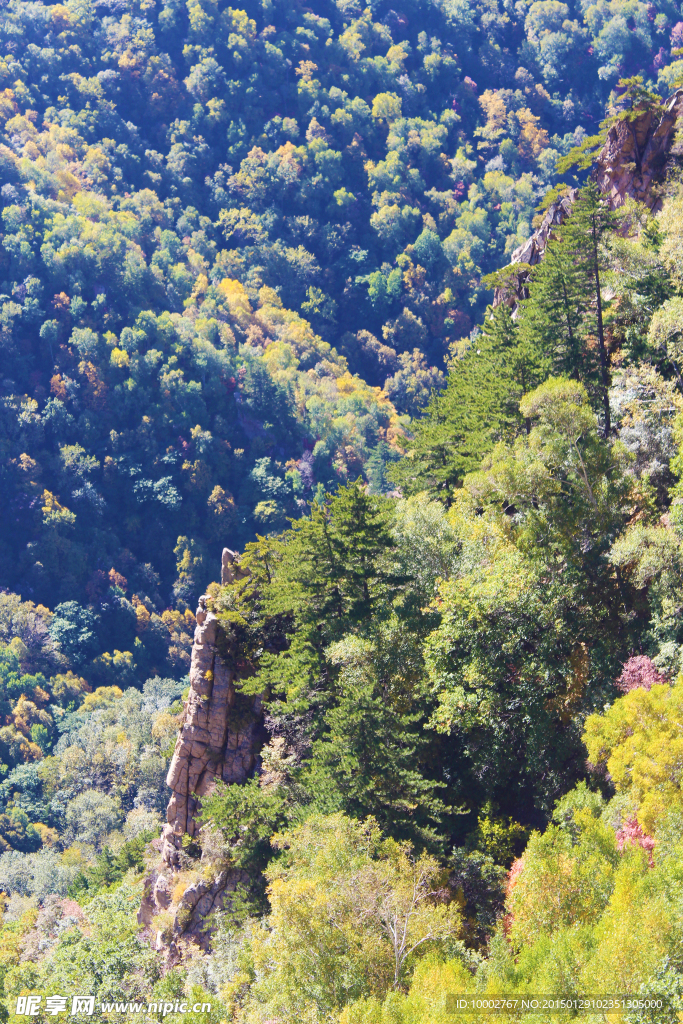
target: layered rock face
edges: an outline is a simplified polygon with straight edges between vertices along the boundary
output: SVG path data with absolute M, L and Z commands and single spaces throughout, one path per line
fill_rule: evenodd
M 611 209 L 617 209 L 629 198 L 636 200 L 656 211 L 661 201 L 655 186 L 664 179 L 669 161 L 674 156 L 679 156 L 679 145 L 675 140 L 677 121 L 683 112 L 683 90 L 679 90 L 665 101 L 663 115 L 656 117 L 650 111 L 631 122 L 622 121 L 610 129 L 606 142 L 598 157 L 595 178 L 602 192 L 608 198 Z
M 157 950 L 166 952 L 169 965 L 179 962 L 181 947 L 189 942 L 205 950 L 210 949 L 212 930 L 208 919 L 212 913 L 226 909 L 237 888 L 248 884 L 249 880 L 247 873 L 241 870 L 223 870 L 214 879 L 199 879 L 186 886 L 175 908 L 170 928 L 159 928 L 159 915 L 171 908 L 173 899 L 174 871 L 155 868 L 146 880 L 145 891 L 137 917 L 138 923 L 144 926 L 143 934 Z
M 683 116 L 683 90 L 679 90 L 665 102 L 662 114 L 655 116 L 650 110 L 631 122 L 621 121 L 609 130 L 605 144 L 597 158 L 594 179 L 605 196 L 611 209 L 619 209 L 629 198 L 642 203 L 655 212 L 661 205 L 661 196 L 656 186 L 665 179 L 669 165 L 674 158 L 683 156 L 683 145 L 676 141 L 677 120 Z M 548 208 L 541 223 L 527 241 L 513 252 L 510 265 L 523 264 L 518 274 L 512 274 L 505 286 L 494 291 L 493 307 L 506 303 L 512 308 L 514 318 L 519 302 L 528 296 L 529 268 L 540 262 L 553 231 L 568 217 L 578 190 L 571 190 L 568 194 Z
M 191 658 L 190 688 L 167 780 L 172 795 L 167 808 L 167 823 L 163 832 L 162 861 L 171 868 L 180 866 L 178 853 L 184 833 L 193 836 L 196 831 L 197 799 L 209 793 L 218 779 L 228 784 L 243 784 L 254 770 L 262 741 L 262 712 L 260 698 L 240 698 L 239 712 L 235 714 L 237 693 L 235 686 L 237 651 L 230 651 L 222 657 L 217 650 L 218 624 L 216 616 L 206 609 L 206 596 L 200 598 L 196 616 L 197 624 Z M 221 575 L 222 583 L 229 583 L 244 576 L 236 554 L 224 548 Z
M 159 928 L 153 936 L 151 932 L 155 917 L 171 908 L 175 873 L 182 868 L 182 842 L 185 835 L 194 836 L 197 831 L 198 800 L 212 791 L 218 780 L 231 784 L 244 784 L 258 766 L 259 753 L 264 742 L 261 698 L 242 696 L 235 687 L 239 652 L 224 643 L 218 651 L 219 624 L 215 615 L 207 609 L 206 596 L 200 598 L 190 668 L 190 688 L 167 780 L 172 793 L 167 810 L 167 823 L 163 830 L 160 843 L 160 865 L 148 876 L 138 921 L 148 927 L 157 947 L 168 947 L 171 960 L 177 953 L 177 940 L 182 937 L 206 947 L 211 937 L 204 920 L 214 911 L 223 909 L 238 885 L 248 882 L 246 874 L 239 870 L 225 870 L 212 880 L 199 879 L 189 884 L 176 904 L 170 937 Z M 225 548 L 222 560 L 221 580 L 224 585 L 244 577 L 237 554 Z

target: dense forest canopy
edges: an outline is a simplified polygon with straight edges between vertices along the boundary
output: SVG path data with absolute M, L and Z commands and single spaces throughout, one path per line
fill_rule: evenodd
M 91 993 L 102 1021 L 126 1017 L 110 1000 L 171 1001 L 162 1017 L 188 1024 L 428 1024 L 480 1017 L 450 1012 L 460 993 L 632 994 L 661 1000 L 656 1012 L 629 1007 L 615 1019 L 667 1024 L 683 1014 L 683 814 L 680 713 L 683 696 L 683 127 L 683 9 L 639 0 L 401 0 L 228 4 L 223 0 L 79 0 L 55 4 L 10 0 L 0 8 L 0 294 L 0 910 L 0 1017 L 16 1019 L 19 996 Z M 214 615 L 218 649 L 238 678 L 229 711 L 238 732 L 259 708 L 253 766 L 244 782 L 204 791 L 193 837 L 184 832 L 168 879 L 158 867 L 170 759 L 197 689 L 187 681 L 193 632 Z M 608 136 L 622 174 L 642 183 L 624 202 L 607 201 L 601 150 Z M 232 896 L 188 942 L 191 914 L 228 877 Z M 542 259 L 505 267 L 551 209 Z M 642 185 L 645 144 L 660 141 L 652 179 Z M 223 547 L 241 552 L 224 580 L 216 581 Z M 144 919 L 152 887 L 164 911 Z M 180 1014 L 181 1000 L 212 1009 Z
M 480 276 L 501 266 L 530 232 L 535 206 L 555 177 L 556 160 L 595 131 L 619 76 L 642 70 L 665 92 L 675 84 L 681 29 L 676 5 L 407 3 L 398 12 L 386 4 L 254 5 L 243 10 L 216 3 L 12 3 L 2 11 L 2 221 L 3 485 L 2 576 L 4 584 L 51 607 L 70 601 L 97 606 L 112 568 L 130 583 L 129 594 L 160 608 L 192 606 L 224 541 L 238 547 L 258 533 L 280 528 L 326 488 L 361 476 L 382 493 L 409 421 L 443 383 L 447 360 L 466 343 L 490 296 Z

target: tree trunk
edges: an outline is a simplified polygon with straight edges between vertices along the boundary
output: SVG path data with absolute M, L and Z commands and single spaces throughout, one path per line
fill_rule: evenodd
M 611 425 L 608 386 L 608 378 L 606 348 L 605 344 L 598 256 L 598 243 L 596 217 L 594 213 L 591 219 L 593 254 L 593 268 L 595 283 L 597 314 L 597 321 L 602 383 L 604 413 L 605 417 L 604 428 L 604 439 L 608 438 L 611 431 Z
M 567 292 L 566 281 L 563 274 L 562 279 L 563 294 L 565 309 L 567 330 L 569 338 L 571 356 L 572 362 L 575 356 L 577 357 L 577 364 L 575 370 L 577 379 L 579 378 L 578 361 L 578 355 L 571 323 L 571 309 Z

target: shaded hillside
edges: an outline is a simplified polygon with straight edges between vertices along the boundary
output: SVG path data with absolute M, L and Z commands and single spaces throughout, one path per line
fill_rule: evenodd
M 3 443 L 0 583 L 51 606 L 74 599 L 98 615 L 112 570 L 152 613 L 173 602 L 181 612 L 197 598 L 208 555 L 281 527 L 323 489 L 362 476 L 376 492 L 386 491 L 404 415 L 416 415 L 442 381 L 450 344 L 467 337 L 484 306 L 481 272 L 495 269 L 529 234 L 535 205 L 553 177 L 554 164 L 597 122 L 619 74 L 642 69 L 666 89 L 678 72 L 666 63 L 681 34 L 674 6 L 527 7 L 409 3 L 398 9 L 326 2 L 315 10 L 288 4 L 252 5 L 243 10 L 212 2 L 11 3 L 2 9 L 2 261 Z

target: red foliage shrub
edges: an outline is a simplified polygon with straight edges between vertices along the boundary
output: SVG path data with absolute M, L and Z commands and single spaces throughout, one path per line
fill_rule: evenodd
M 639 846 L 648 852 L 648 857 L 650 866 L 654 865 L 652 852 L 655 845 L 655 839 L 643 832 L 642 828 L 639 824 L 635 815 L 625 821 L 621 829 L 616 832 L 617 847 L 621 852 L 626 845 L 635 846 Z
M 618 689 L 625 693 L 639 687 L 649 691 L 653 685 L 666 682 L 666 677 L 661 674 L 649 657 L 640 655 L 629 658 L 624 665 L 620 676 L 616 683 Z

